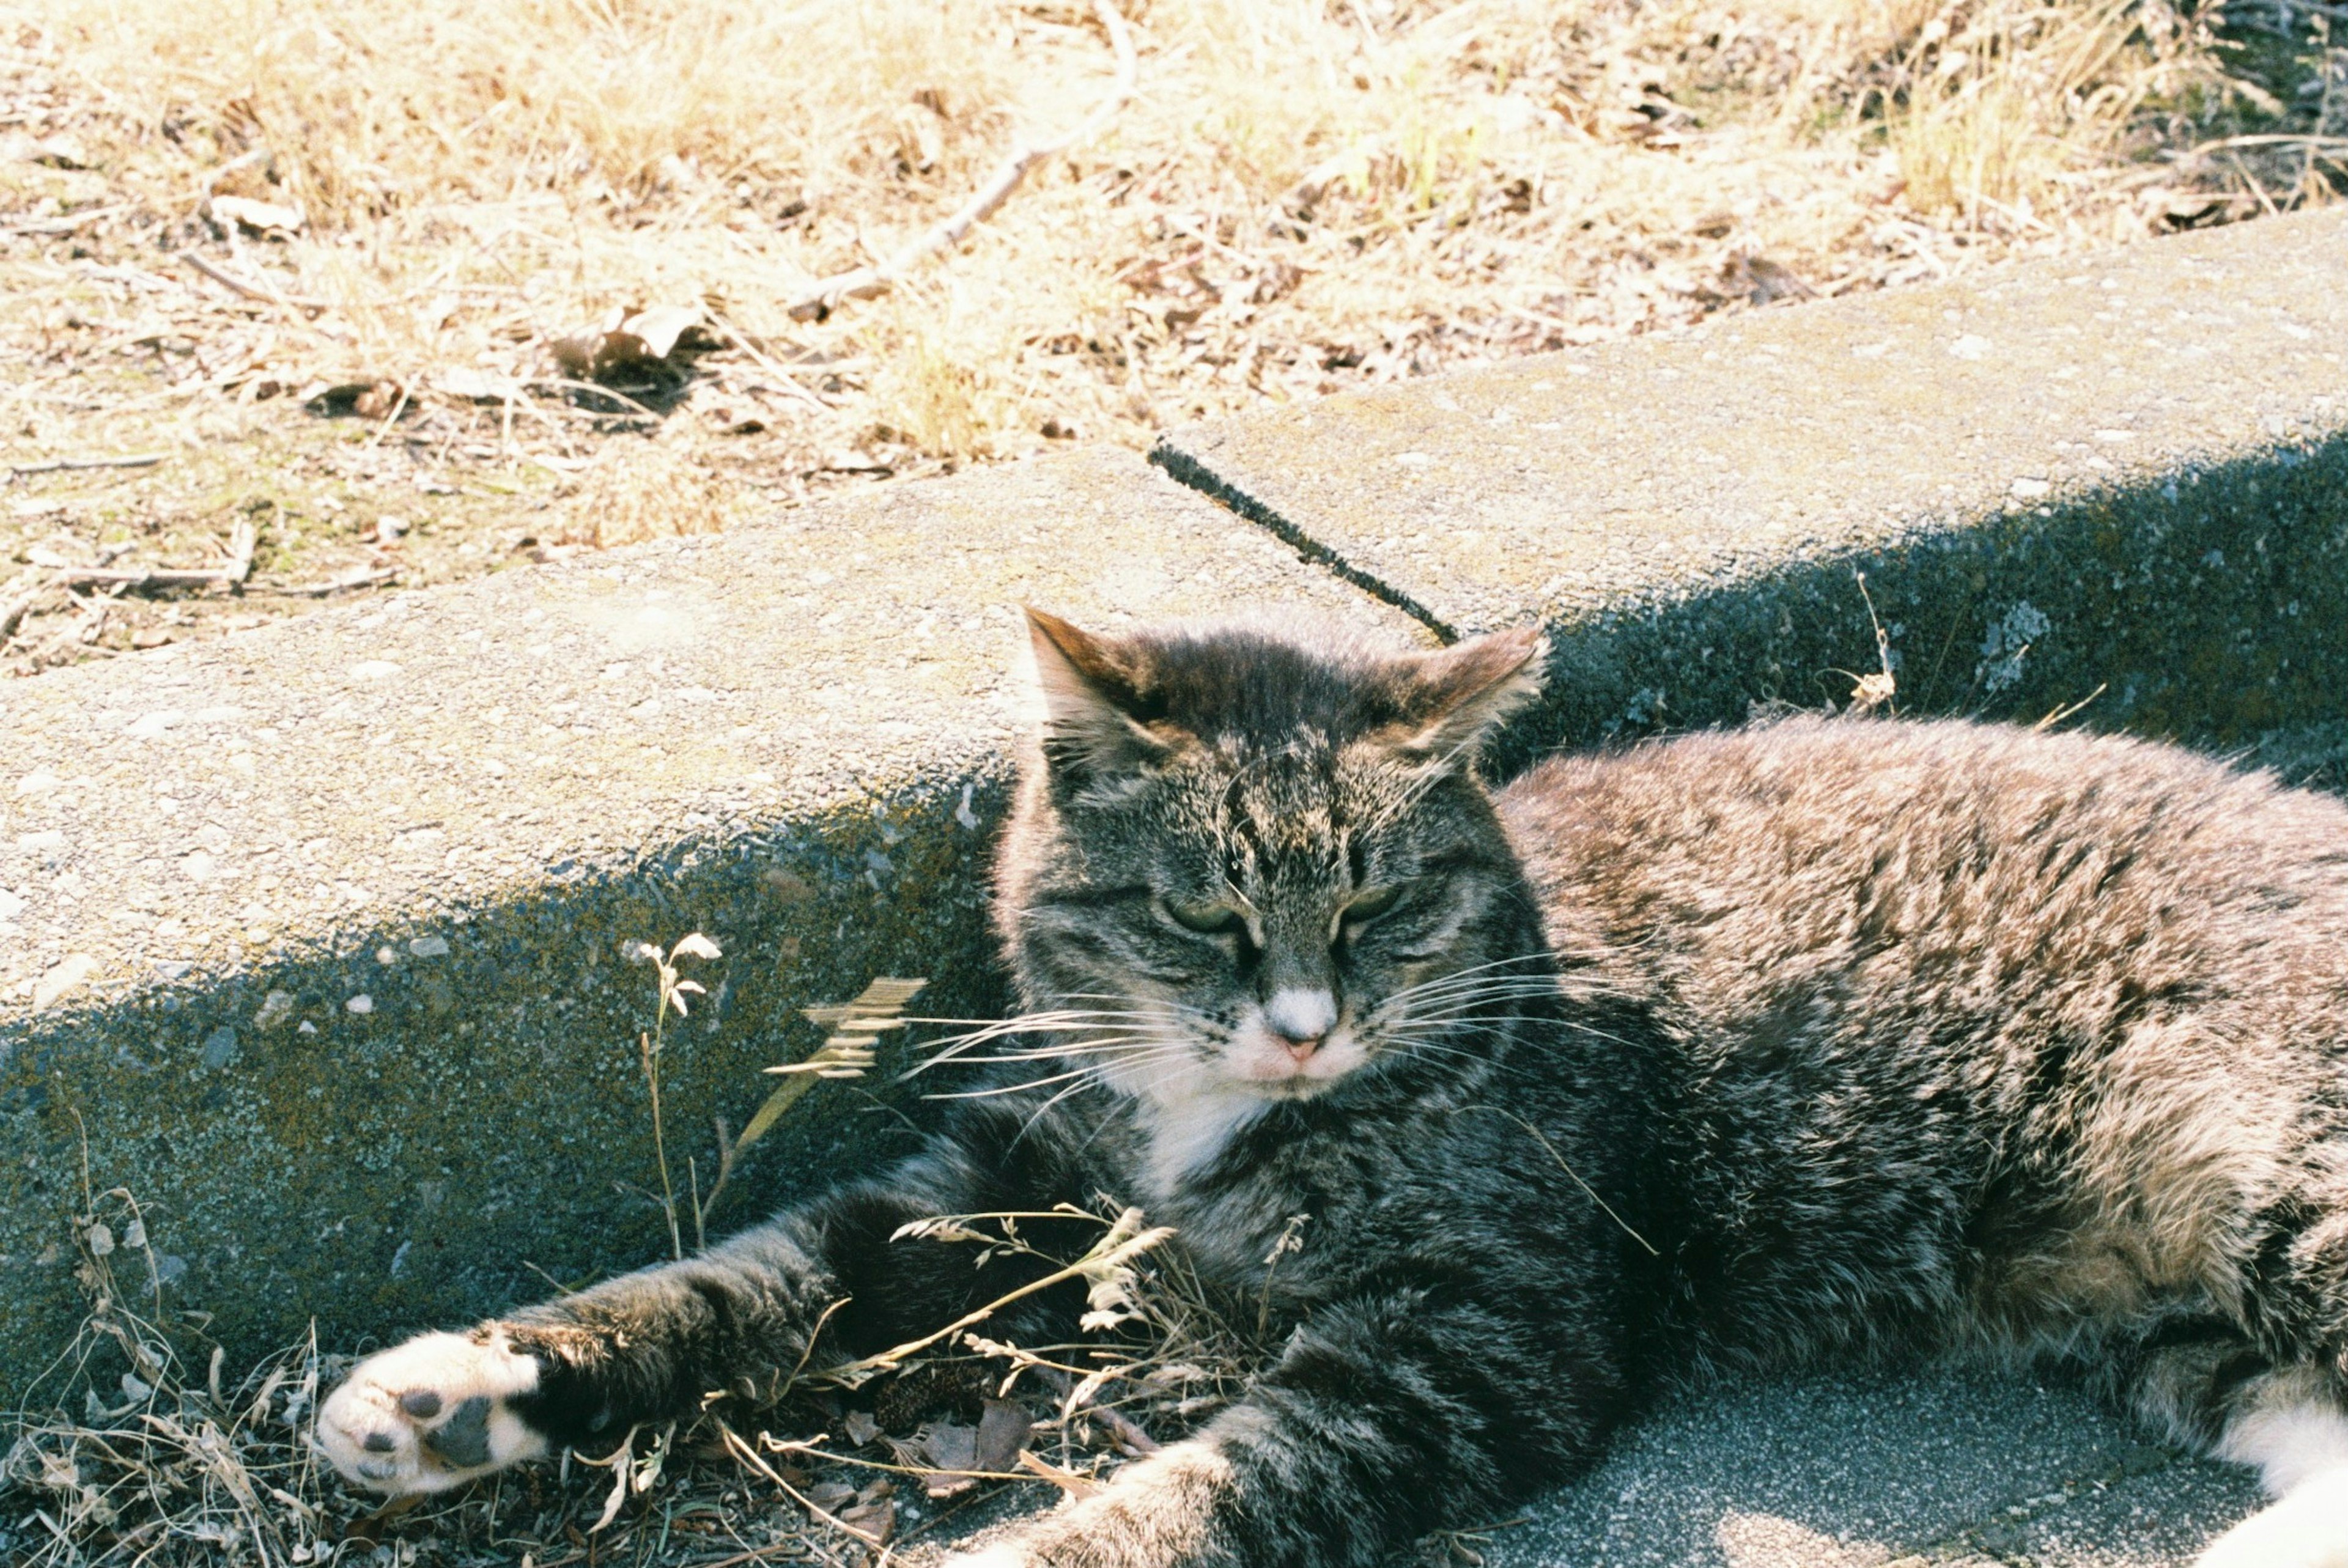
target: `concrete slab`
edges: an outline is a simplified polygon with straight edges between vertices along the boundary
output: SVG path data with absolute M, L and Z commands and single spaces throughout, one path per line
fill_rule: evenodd
M 1852 1375 L 1702 1389 L 1678 1396 L 1637 1425 L 1591 1478 L 1544 1501 L 1523 1524 L 1492 1534 L 1488 1560 L 1495 1568 L 1871 1568 L 2031 1563 L 2042 1568 L 2184 1568 L 2199 1547 L 2256 1505 L 2256 1490 L 2243 1472 L 2152 1448 L 2106 1409 L 2073 1389 L 2000 1374 L 1958 1372 L 1927 1377 Z
M 1854 574 L 1863 570 L 1900 678 L 1901 707 L 2034 717 L 2104 688 L 2085 721 L 2243 744 L 2281 729 L 2337 721 L 2348 649 L 2348 213 L 2331 210 L 2014 268 L 1964 282 L 1738 315 L 1682 335 L 1601 345 L 1174 432 L 1153 457 L 1432 625 L 1461 633 L 1540 618 L 1559 630 L 1557 700 L 1525 730 L 1529 744 L 1624 735 L 1739 718 L 1752 701 L 1839 702 L 1878 661 L 1874 632 Z
M 75 1217 L 98 1212 L 123 1236 L 127 1210 L 85 1194 L 123 1188 L 142 1206 L 149 1249 L 118 1248 L 110 1266 L 152 1312 L 200 1311 L 240 1360 L 316 1327 L 332 1344 L 458 1320 L 664 1249 L 636 1040 L 654 1010 L 650 971 L 619 958 L 621 942 L 710 932 L 726 957 L 705 967 L 708 1003 L 675 1030 L 664 1075 L 673 1171 L 707 1180 L 715 1114 L 740 1125 L 771 1084 L 757 1070 L 804 1055 L 821 1036 L 796 1009 L 848 999 L 878 972 L 934 976 L 925 1009 L 963 1015 L 1000 1005 L 983 937 L 983 858 L 1017 712 L 1015 606 L 1024 600 L 1104 624 L 1265 604 L 1419 630 L 1298 559 L 1290 548 L 1122 453 L 1104 450 L 844 500 L 754 530 L 614 552 L 0 686 L 0 1409 L 65 1345 L 82 1309 Z M 898 1134 L 875 1084 L 826 1085 L 738 1177 L 724 1223 L 754 1218 L 796 1174 L 878 1161 Z

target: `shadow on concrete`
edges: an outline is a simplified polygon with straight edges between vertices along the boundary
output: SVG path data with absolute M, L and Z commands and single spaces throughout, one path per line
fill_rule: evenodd
M 85 1307 L 75 1276 L 89 1191 L 126 1188 L 142 1209 L 169 1318 L 199 1354 L 215 1338 L 238 1366 L 316 1327 L 323 1343 L 345 1349 L 427 1326 L 449 1326 L 664 1255 L 668 1245 L 637 1039 L 654 1013 L 654 971 L 620 955 L 623 942 L 711 934 L 724 959 L 688 966 L 709 989 L 690 1019 L 670 1021 L 662 1077 L 671 1171 L 679 1194 L 708 1184 L 719 1114 L 738 1130 L 777 1081 L 759 1070 L 806 1056 L 823 1035 L 798 1009 L 850 999 L 879 973 L 930 977 L 914 1013 L 989 1018 L 1004 1006 L 985 928 L 984 872 L 1002 781 L 959 777 L 815 820 L 742 821 L 644 848 L 627 864 L 550 866 L 543 896 L 462 911 L 463 919 L 357 922 L 227 975 L 149 986 L 118 1005 L 44 1014 L 0 1033 L 0 1404 L 8 1407 L 70 1337 Z M 879 1163 L 908 1144 L 922 1103 L 894 1078 L 911 1048 L 897 1034 L 864 1081 L 823 1082 L 752 1150 L 712 1218 L 712 1235 L 754 1221 L 792 1192 Z M 118 1247 L 115 1276 L 148 1296 L 148 1258 Z M 122 1370 L 101 1358 L 92 1369 L 105 1384 Z
M 2348 439 L 2279 446 L 2250 458 L 2055 505 L 2013 506 L 1997 517 L 1919 528 L 1897 546 L 1834 554 L 1707 592 L 1634 606 L 1554 629 L 1550 696 L 1510 732 L 1493 764 L 1506 776 L 1552 748 L 1609 743 L 1741 721 L 1758 706 L 1848 707 L 1858 676 L 1879 670 L 1875 626 L 1881 625 L 1897 682 L 1897 711 L 2032 723 L 2060 713 L 2063 723 L 2167 738 L 2273 765 L 2294 782 L 2340 784 L 2348 750 Z

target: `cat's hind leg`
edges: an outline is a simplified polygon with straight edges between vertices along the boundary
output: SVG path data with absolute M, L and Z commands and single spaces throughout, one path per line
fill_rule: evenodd
M 2256 1468 L 2274 1502 L 2221 1537 L 2199 1561 L 2197 1568 L 2348 1568 L 2348 1399 L 2341 1378 L 2310 1368 L 2287 1368 L 2267 1374 L 2244 1389 L 2216 1448 L 2219 1456 Z
M 2171 1325 L 2118 1360 L 2114 1373 L 2138 1414 L 2188 1446 L 2255 1470 L 2274 1501 L 2209 1545 L 2195 1568 L 2348 1568 L 2348 1377 L 2313 1365 L 2276 1366 L 2231 1327 L 2204 1319 Z

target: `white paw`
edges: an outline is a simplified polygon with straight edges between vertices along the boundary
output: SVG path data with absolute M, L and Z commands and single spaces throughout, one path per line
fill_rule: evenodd
M 508 1401 L 538 1388 L 537 1361 L 510 1348 L 500 1334 L 485 1342 L 464 1336 L 437 1332 L 418 1337 L 362 1361 L 320 1408 L 314 1444 L 349 1482 L 393 1495 L 438 1491 L 547 1450 L 545 1440 L 513 1413 Z
M 2348 1468 L 2337 1468 L 2309 1477 L 2277 1502 L 2243 1522 L 2210 1546 L 2198 1561 L 2195 1568 L 2348 1568 Z

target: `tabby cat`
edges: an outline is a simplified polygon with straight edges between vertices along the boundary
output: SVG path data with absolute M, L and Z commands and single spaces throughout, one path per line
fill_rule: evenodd
M 1046 714 L 999 855 L 999 936 L 1025 1007 L 1056 1021 L 1054 1086 L 973 1101 L 910 1163 L 792 1209 L 688 1261 L 650 1268 L 470 1329 L 420 1337 L 365 1360 L 322 1409 L 316 1440 L 353 1482 L 392 1494 L 437 1490 L 569 1444 L 590 1444 L 922 1335 L 1021 1282 L 1024 1262 L 891 1235 L 911 1219 L 1117 1198 L 1170 1225 L 1201 1278 L 1268 1301 L 1274 1345 L 1241 1403 L 966 1563 L 992 1568 L 1367 1568 L 1415 1539 L 1573 1476 L 1662 1381 L 1694 1369 L 1974 1348 L 2075 1359 L 2166 1434 L 2260 1471 L 2276 1501 L 2209 1548 L 2203 1568 L 2341 1568 L 2348 1541 L 2348 805 L 2154 743 L 1963 723 L 1802 718 L 1544 764 L 1496 792 L 1477 773 L 1478 742 L 1538 689 L 1542 641 L 1521 631 L 1409 654 L 1232 627 L 1104 637 L 1031 616 Z M 1042 1292 L 989 1332 L 1066 1339 L 1081 1304 Z

